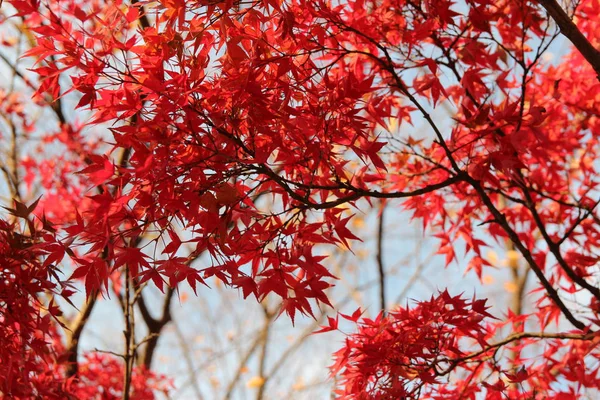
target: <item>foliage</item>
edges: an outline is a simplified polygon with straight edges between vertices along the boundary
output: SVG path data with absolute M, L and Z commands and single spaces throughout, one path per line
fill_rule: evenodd
M 15 155 L 3 168 L 14 204 L 0 227 L 2 315 L 0 361 L 1 392 L 13 397 L 80 395 L 147 398 L 167 386 L 143 367 L 133 374 L 137 351 L 133 311 L 147 282 L 170 294 L 183 281 L 196 291 L 213 278 L 259 301 L 274 296 L 281 299 L 280 312 L 294 319 L 298 313 L 314 316 L 313 306 L 331 305 L 326 292 L 334 280 L 319 249 L 333 244 L 346 249 L 358 238 L 348 225 L 360 200 L 390 202 L 395 199 L 437 237 L 448 265 L 465 252 L 468 268 L 481 277 L 483 269 L 497 266 L 485 258 L 485 248 L 504 244 L 517 257 L 511 267 L 523 292 L 529 271 L 536 275 L 537 312 L 527 316 L 516 306 L 498 321 L 490 317 L 483 300 L 467 301 L 446 291 L 410 307 L 400 307 L 373 319 L 348 316 L 357 325 L 335 357 L 332 373 L 339 374 L 337 393 L 343 398 L 574 398 L 600 387 L 597 375 L 598 275 L 597 155 L 599 134 L 600 66 L 597 0 L 582 0 L 566 11 L 553 1 L 358 0 L 164 1 L 60 1 L 11 0 L 12 16 L 2 23 L 22 24 L 31 42 L 27 50 L 7 39 L 2 44 L 30 64 L 33 82 L 12 65 L 24 86 L 35 89 L 34 99 L 4 94 L 1 109 L 13 131 L 12 147 L 18 147 L 15 130 L 42 136 L 42 144 L 20 161 Z M 124 364 L 95 353 L 78 363 L 77 342 L 96 298 L 112 293 L 120 299 L 126 322 Z M 82 282 L 88 299 L 79 320 L 64 323 L 54 297 L 69 302 L 76 282 Z M 554 65 L 546 58 L 560 34 L 556 24 L 575 47 Z M 149 349 L 170 319 L 169 302 L 160 321 L 141 311 L 150 331 Z M 27 104 L 52 114 L 57 126 L 33 123 Z M 23 198 L 36 185 L 45 187 L 47 195 L 27 207 Z M 202 253 L 211 261 L 204 268 L 190 265 Z M 511 357 L 497 357 L 501 348 L 510 348 Z M 109 378 L 117 371 L 124 377 L 118 383 Z M 323 329 L 337 330 L 337 318 Z M 65 327 L 66 346 L 58 332 Z M 51 144 L 57 151 L 41 154 Z

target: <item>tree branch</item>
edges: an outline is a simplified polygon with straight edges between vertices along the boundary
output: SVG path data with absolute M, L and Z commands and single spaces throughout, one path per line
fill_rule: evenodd
M 68 378 L 74 376 L 78 373 L 78 364 L 77 360 L 78 356 L 78 352 L 79 340 L 86 324 L 97 301 L 97 293 L 92 293 L 89 297 L 78 315 L 69 328 L 70 332 L 68 332 L 66 350 L 67 358 L 66 377 Z
M 170 311 L 170 306 L 175 292 L 174 288 L 169 287 L 166 292 L 160 319 L 156 319 L 152 317 L 145 302 L 143 295 L 140 294 L 137 304 L 143 319 L 147 326 L 148 327 L 149 335 L 152 335 L 147 342 L 141 357 L 138 361 L 138 364 L 150 369 L 152 362 L 154 353 L 162 330 L 172 319 L 172 315 Z
M 556 0 L 538 0 L 540 5 L 545 9 L 558 26 L 562 34 L 572 42 L 572 43 L 596 72 L 599 82 L 600 80 L 600 53 L 583 34 L 565 11 L 561 7 Z
M 511 227 L 506 218 L 496 207 L 479 182 L 468 175 L 467 180 L 476 191 L 483 202 L 495 219 L 495 222 L 501 226 L 515 246 L 523 256 L 540 281 L 548 295 L 569 321 L 576 327 L 582 330 L 586 330 L 587 326 L 582 322 L 577 319 L 564 303 L 552 285 L 548 280 L 539 266 L 538 266 L 529 250 L 520 240 L 517 233 Z
M 378 226 L 377 241 L 377 253 L 376 257 L 377 261 L 379 276 L 379 283 L 380 307 L 382 311 L 386 309 L 385 281 L 385 270 L 383 262 L 383 245 L 384 223 L 384 216 L 386 203 L 382 201 L 380 206 Z
M 513 342 L 528 338 L 550 339 L 573 340 L 585 340 L 583 341 L 591 340 L 597 337 L 597 333 L 578 334 L 574 333 L 556 333 L 534 332 L 519 332 L 511 335 L 500 341 L 490 344 L 481 350 L 456 359 L 452 360 L 452 365 L 440 374 L 444 375 L 452 371 L 459 363 L 476 358 L 492 350 L 497 349 Z

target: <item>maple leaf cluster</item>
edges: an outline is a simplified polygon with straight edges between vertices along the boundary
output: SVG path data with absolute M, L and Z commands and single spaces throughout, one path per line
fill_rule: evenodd
M 96 353 L 86 353 L 77 381 L 72 378 L 66 379 L 64 374 L 66 353 L 58 331 L 61 325 L 62 313 L 53 296 L 68 300 L 74 292 L 70 283 L 59 279 L 60 272 L 55 264 L 62 259 L 66 248 L 55 237 L 55 229 L 47 220 L 35 221 L 28 218 L 38 204 L 27 207 L 17 202 L 16 208 L 7 210 L 19 218 L 11 223 L 0 219 L 0 342 L 4 344 L 0 348 L 0 374 L 3 378 L 0 384 L 0 394 L 16 399 L 40 398 L 51 399 L 68 399 L 91 398 L 120 399 L 123 385 L 122 377 L 123 364 L 112 356 Z M 167 391 L 170 383 L 167 379 L 142 369 L 135 369 L 132 389 L 137 399 L 155 399 L 155 391 Z M 52 296 L 51 301 L 45 302 L 42 296 Z M 23 219 L 23 225 L 18 224 Z
M 84 359 L 81 363 L 78 379 L 69 387 L 71 396 L 76 399 L 100 399 L 115 400 L 122 399 L 124 390 L 124 383 L 122 379 L 124 367 L 122 361 L 113 356 L 96 352 L 84 354 Z M 170 380 L 164 376 L 156 374 L 141 367 L 135 367 L 133 371 L 131 386 L 131 397 L 135 399 L 148 400 L 156 400 L 158 392 L 166 396 L 172 387 Z
M 46 292 L 51 293 L 56 291 L 56 285 L 51 282 L 54 266 L 43 265 L 38 258 L 45 253 L 40 245 L 40 234 L 35 231 L 28 235 L 20 233 L 17 225 L 0 219 L 0 342 L 4 345 L 0 346 L 0 374 L 3 378 L 0 384 L 0 392 L 18 398 L 30 398 L 38 395 L 46 397 L 57 397 L 62 393 L 62 387 L 52 370 L 47 370 L 44 364 L 56 357 L 51 341 L 56 332 L 52 319 L 59 310 L 52 304 L 46 309 L 38 297 Z M 28 212 L 26 208 L 20 211 Z
M 447 292 L 443 292 L 436 298 L 418 303 L 414 308 L 399 308 L 386 315 L 382 313 L 373 320 L 364 318 L 359 322 L 357 316 L 346 318 L 358 324 L 357 332 L 348 337 L 343 348 L 334 354 L 335 363 L 332 367 L 332 373 L 341 372 L 340 391 L 342 398 L 417 398 L 424 386 L 438 383 L 438 372 L 451 368 L 451 361 L 465 355 L 460 349 L 459 339 L 466 338 L 473 339 L 482 346 L 486 345 L 487 332 L 481 322 L 487 314 L 484 301 L 467 302 L 459 297 L 451 297 Z M 330 321 L 334 324 L 326 329 L 337 329 L 337 321 Z
M 339 377 L 337 393 L 339 399 L 454 399 L 458 398 L 515 399 L 578 399 L 581 386 L 600 389 L 600 377 L 596 371 L 586 366 L 586 354 L 597 354 L 598 338 L 594 333 L 582 336 L 575 333 L 558 334 L 539 332 L 535 333 L 522 331 L 527 317 L 510 317 L 512 334 L 501 341 L 492 340 L 508 322 L 500 322 L 487 312 L 486 301 L 474 299 L 470 302 L 459 296 L 452 296 L 445 290 L 427 301 L 418 301 L 414 307 L 400 307 L 387 313 L 381 313 L 374 319 L 362 318 L 359 309 L 352 316 L 340 314 L 342 318 L 355 323 L 355 330 L 347 335 L 343 347 L 335 353 L 331 373 Z M 503 346 L 509 347 L 514 357 L 511 363 L 504 363 L 495 357 Z M 318 333 L 339 330 L 339 318 L 331 318 Z M 545 345 L 544 352 L 536 356 L 536 347 L 543 338 Z M 589 358 L 587 362 L 594 362 L 596 355 Z M 580 387 L 569 387 L 570 382 Z

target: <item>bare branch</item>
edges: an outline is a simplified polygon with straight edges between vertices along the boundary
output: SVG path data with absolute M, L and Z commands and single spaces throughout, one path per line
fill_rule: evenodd
M 383 262 L 383 244 L 384 222 L 384 215 L 385 211 L 386 203 L 382 201 L 380 205 L 378 226 L 377 241 L 377 253 L 376 257 L 377 261 L 379 276 L 379 284 L 380 306 L 381 310 L 386 310 L 385 281 L 385 270 Z
M 75 376 L 78 372 L 78 362 L 77 360 L 78 356 L 79 340 L 87 322 L 97 301 L 97 294 L 93 293 L 88 298 L 86 302 L 67 332 L 67 343 L 66 347 L 67 361 L 66 376 L 69 377 Z

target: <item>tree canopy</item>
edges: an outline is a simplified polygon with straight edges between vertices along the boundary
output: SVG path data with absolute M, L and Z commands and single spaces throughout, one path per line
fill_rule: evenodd
M 320 332 L 339 330 L 340 320 L 354 328 L 333 358 L 334 394 L 342 399 L 577 399 L 598 394 L 600 288 L 598 271 L 600 232 L 598 158 L 600 130 L 600 39 L 599 0 L 581 0 L 562 5 L 553 0 L 379 0 L 151 1 L 5 0 L 2 6 L 2 68 L 14 75 L 14 84 L 0 92 L 1 136 L 8 149 L 0 164 L 8 199 L 0 229 L 0 390 L 6 398 L 150 398 L 168 390 L 168 379 L 151 372 L 151 357 L 141 362 L 133 317 L 137 306 L 148 327 L 147 346 L 153 349 L 164 326 L 170 322 L 170 300 L 177 288 L 188 284 L 199 296 L 216 279 L 252 301 L 276 298 L 292 324 L 299 315 L 314 316 L 315 307 L 332 306 L 327 291 L 336 282 L 323 248 L 350 248 L 361 236 L 351 224 L 359 207 L 391 206 L 419 221 L 435 237 L 447 265 L 458 262 L 481 279 L 484 270 L 497 267 L 486 255 L 487 249 L 503 245 L 520 295 L 531 277 L 536 312 L 524 313 L 520 303 L 508 305 L 502 315 L 490 314 L 486 300 L 439 285 L 431 299 L 387 309 L 383 286 L 381 311 L 376 318 L 342 314 L 330 316 Z M 98 298 L 118 296 L 126 323 L 123 354 L 78 354 L 79 337 Z M 151 317 L 142 295 L 150 284 L 169 294 L 163 318 Z M 65 321 L 62 310 L 81 287 L 87 297 L 75 320 Z M 200 256 L 210 261 L 200 267 L 192 263 Z

